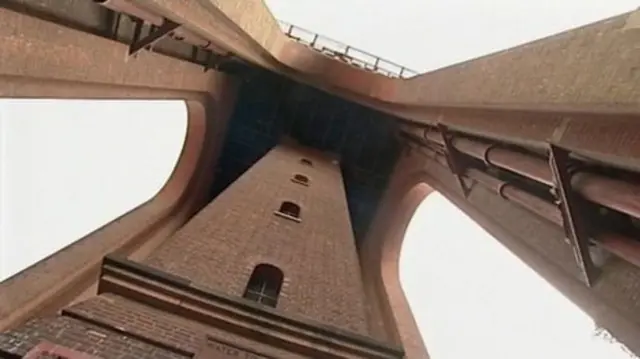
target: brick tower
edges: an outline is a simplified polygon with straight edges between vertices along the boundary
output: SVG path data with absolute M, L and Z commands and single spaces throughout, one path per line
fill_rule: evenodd
M 369 337 L 360 267 L 350 222 L 339 162 L 330 156 L 292 144 L 276 146 L 170 238 L 140 262 L 109 256 L 103 261 L 97 296 L 77 303 L 62 310 L 59 315 L 35 319 L 0 336 L 0 353 L 13 357 L 38 358 L 46 353 L 67 358 L 314 358 L 402 358 L 402 350 L 379 343 Z
M 17 358 L 59 344 L 59 356 L 83 358 L 79 353 L 108 358 L 212 357 L 217 358 L 429 358 L 400 282 L 399 255 L 407 225 L 420 202 L 431 192 L 440 192 L 635 353 L 640 353 L 640 72 L 638 50 L 640 42 L 640 11 L 632 11 L 523 45 L 420 75 L 404 66 L 277 20 L 262 0 L 2 0 L 0 10 L 0 96 L 10 98 L 183 100 L 188 112 L 187 131 L 178 163 L 165 185 L 153 198 L 29 267 L 0 284 L 0 357 Z M 437 53 L 413 33 L 401 38 L 402 44 L 427 53 Z M 381 12 L 378 26 L 394 26 Z M 293 139 L 302 146 L 281 144 L 281 138 Z

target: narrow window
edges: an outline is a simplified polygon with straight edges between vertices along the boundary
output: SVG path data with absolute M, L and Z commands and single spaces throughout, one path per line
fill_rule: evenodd
M 300 207 L 296 204 L 292 202 L 284 201 L 281 205 L 278 212 L 292 218 L 299 219 L 300 217 Z
M 308 177 L 305 176 L 300 174 L 296 174 L 292 179 L 293 182 L 307 186 L 309 185 L 309 181 Z
M 283 272 L 277 267 L 267 264 L 259 264 L 254 268 L 244 294 L 243 297 L 250 300 L 275 308 L 276 306 L 282 285 L 283 277 Z
M 304 158 L 300 160 L 301 163 L 308 166 L 312 166 L 313 165 L 311 161 L 307 159 Z

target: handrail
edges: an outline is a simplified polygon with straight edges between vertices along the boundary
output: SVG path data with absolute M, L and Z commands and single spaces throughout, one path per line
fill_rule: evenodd
M 278 21 L 282 30 L 287 36 L 324 54 L 362 69 L 378 73 L 393 78 L 407 78 L 415 76 L 418 72 L 380 57 L 327 37 L 300 27 L 283 21 Z

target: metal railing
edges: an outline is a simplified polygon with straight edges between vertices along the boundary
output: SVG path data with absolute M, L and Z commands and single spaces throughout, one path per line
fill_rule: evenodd
M 342 43 L 289 23 L 282 21 L 278 21 L 282 30 L 287 36 L 324 54 L 359 68 L 377 73 L 393 78 L 407 78 L 412 77 L 418 74 L 417 72 L 395 63 L 381 58 L 377 56 Z

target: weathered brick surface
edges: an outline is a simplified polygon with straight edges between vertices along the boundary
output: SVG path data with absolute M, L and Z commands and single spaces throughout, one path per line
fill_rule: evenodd
M 126 45 L 0 8 L 0 44 L 0 97 L 107 98 L 159 98 L 188 99 L 189 131 L 180 161 L 167 185 L 152 199 L 127 215 L 117 219 L 8 280 L 0 284 L 0 328 L 12 325 L 34 310 L 40 310 L 51 304 L 52 312 L 97 276 L 97 266 L 103 255 L 115 250 L 130 251 L 153 236 L 165 237 L 185 222 L 192 212 L 179 200 L 188 192 L 193 199 L 202 198 L 203 188 L 209 185 L 213 171 L 208 167 L 215 165 L 217 158 L 216 148 L 223 133 L 229 109 L 233 107 L 235 87 L 230 77 L 214 71 L 203 72 L 200 66 L 153 53 L 143 52 L 135 59 L 126 59 Z M 69 282 L 82 274 L 86 277 L 81 284 Z M 187 185 L 195 172 L 198 178 L 187 191 Z M 209 143 L 203 145 L 205 136 Z
M 398 102 L 420 103 L 481 104 L 507 104 L 531 106 L 550 104 L 600 106 L 637 109 L 640 102 L 640 94 L 637 45 L 640 34 L 639 29 L 626 28 L 628 14 L 625 14 L 483 57 L 428 73 L 398 84 L 396 98 Z
M 4 24 L 0 32 L 0 41 L 3 45 L 0 49 L 0 76 L 5 75 L 87 82 L 175 89 L 204 92 L 210 87 L 210 82 L 216 79 L 209 74 L 203 74 L 201 66 L 148 52 L 143 52 L 135 59 L 126 58 L 127 46 L 107 39 L 82 33 L 74 30 L 6 10 L 0 9 L 0 23 Z
M 367 332 L 363 293 L 358 260 L 351 228 L 339 165 L 320 155 L 287 147 L 279 146 L 270 152 L 250 169 L 145 261 L 149 264 L 171 273 L 189 278 L 197 284 L 233 295 L 241 296 L 253 269 L 258 263 L 270 263 L 282 269 L 285 277 L 280 299 L 277 308 L 285 313 L 297 314 L 325 323 L 361 333 Z M 301 206 L 301 223 L 273 215 L 282 201 L 293 201 Z M 290 180 L 297 172 L 310 177 L 310 185 L 305 187 Z M 304 166 L 298 161 L 303 157 L 311 159 L 314 167 Z
M 196 353 L 200 350 L 205 334 L 210 335 L 217 339 L 233 343 L 239 347 L 244 348 L 282 358 L 298 358 L 299 356 L 290 352 L 258 343 L 249 339 L 236 336 L 221 329 L 209 326 L 166 312 L 161 311 L 137 302 L 112 294 L 103 294 L 66 309 L 69 313 L 119 329 L 134 336 L 161 343 L 168 347 L 177 349 L 182 352 Z
M 16 330 L 0 334 L 0 349 L 9 353 L 19 355 L 24 355 L 33 347 L 44 340 L 56 344 L 67 347 L 74 350 L 104 358 L 133 359 L 178 359 L 186 357 L 113 332 L 67 317 L 56 317 L 54 318 L 40 318 L 29 321 L 23 326 Z

